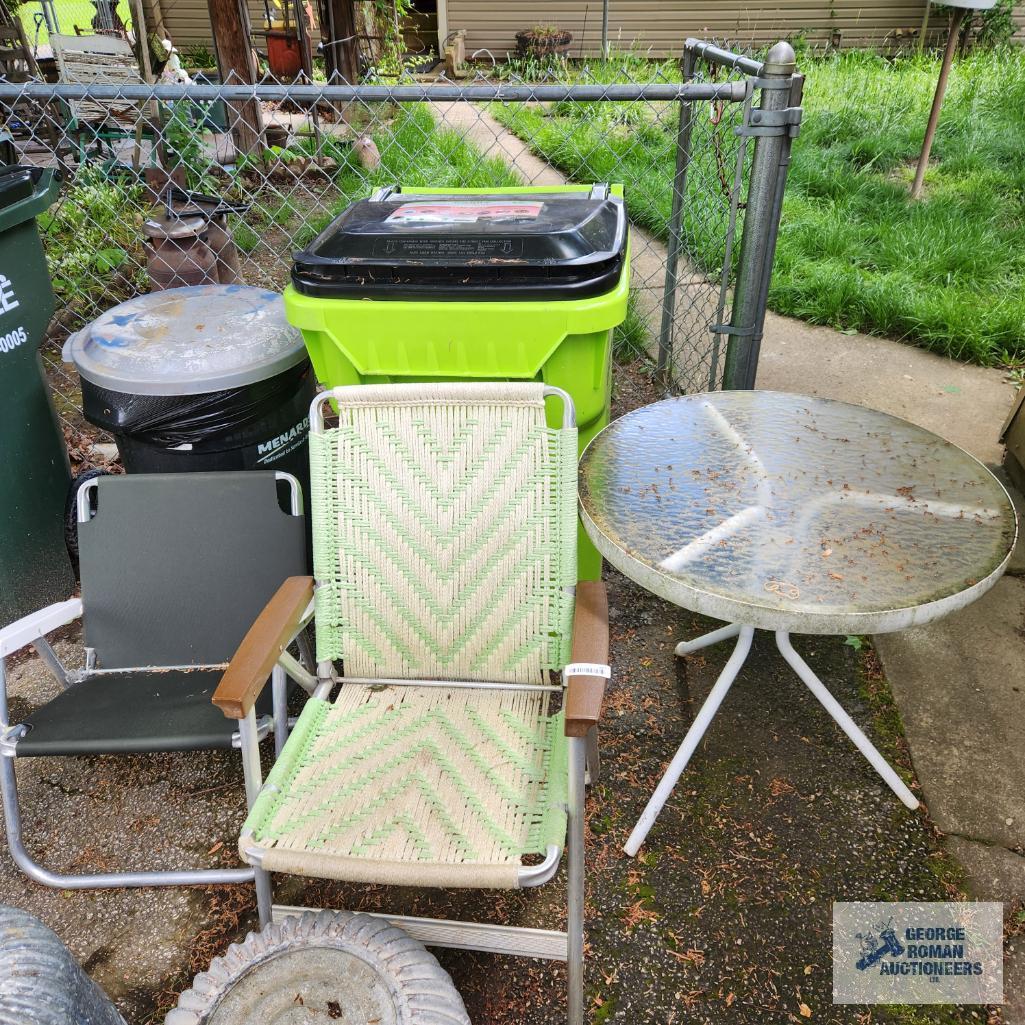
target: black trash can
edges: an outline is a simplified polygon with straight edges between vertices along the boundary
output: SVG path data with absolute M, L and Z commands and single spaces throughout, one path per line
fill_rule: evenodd
M 54 307 L 54 297 L 35 218 L 49 207 L 58 192 L 53 171 L 10 166 L 0 168 L 0 433 L 5 481 L 0 488 L 0 627 L 70 595 L 76 585 L 64 538 L 64 516 L 70 477 L 66 447 L 45 379 L 39 350 Z
M 249 286 L 211 284 L 160 291 L 138 297 L 111 309 L 67 340 L 63 359 L 76 365 L 81 378 L 85 418 L 114 435 L 127 473 L 149 473 L 271 469 L 295 474 L 309 495 L 308 412 L 317 387 L 300 332 L 286 322 L 280 294 Z

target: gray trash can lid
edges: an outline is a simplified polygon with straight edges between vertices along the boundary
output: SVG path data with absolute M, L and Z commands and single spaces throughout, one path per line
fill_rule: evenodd
M 281 294 L 249 286 L 211 284 L 165 290 L 140 296 L 109 310 L 67 340 L 63 349 L 63 361 L 75 364 L 83 380 L 114 391 L 145 395 L 187 395 L 220 391 L 266 380 L 308 358 L 300 331 L 287 323 Z

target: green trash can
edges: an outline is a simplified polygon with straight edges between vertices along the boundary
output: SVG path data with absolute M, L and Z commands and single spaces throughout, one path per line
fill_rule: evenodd
M 45 379 L 39 352 L 55 303 L 35 218 L 52 204 L 58 185 L 52 170 L 10 166 L 0 168 L 0 436 L 3 445 L 5 482 L 0 491 L 0 626 L 70 595 L 76 585 L 65 542 L 64 516 L 70 480 L 67 451 Z
M 611 332 L 626 317 L 630 278 L 628 232 L 622 186 L 568 186 L 465 190 L 389 187 L 349 207 L 294 260 L 291 284 L 285 291 L 286 316 L 302 332 L 319 380 L 327 387 L 409 380 L 536 380 L 568 391 L 575 403 L 581 450 L 609 421 L 611 384 Z M 601 558 L 581 528 L 579 548 L 580 579 L 597 579 L 601 571 Z M 553 400 L 550 411 L 552 426 L 558 425 L 561 411 Z

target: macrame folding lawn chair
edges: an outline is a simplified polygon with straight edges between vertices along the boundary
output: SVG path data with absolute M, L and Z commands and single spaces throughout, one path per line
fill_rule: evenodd
M 15 759 L 51 756 L 108 755 L 241 747 L 240 732 L 211 706 L 211 698 L 231 655 L 260 609 L 287 578 L 306 570 L 305 533 L 300 486 L 292 475 L 255 472 L 105 476 L 86 482 L 78 491 L 78 534 L 83 597 L 55 604 L 0 629 L 0 784 L 9 850 L 16 864 L 36 882 L 60 888 L 80 888 L 252 882 L 250 868 L 60 874 L 38 865 L 24 847 L 15 769 Z M 32 645 L 61 683 L 61 693 L 17 724 L 9 723 L 4 658 Z M 287 736 L 286 679 L 283 670 L 275 670 L 271 697 L 241 729 L 253 728 L 253 746 L 273 728 L 279 748 Z M 80 617 L 84 620 L 85 669 L 66 670 L 45 635 Z M 247 794 L 254 797 L 256 780 L 247 780 Z
M 77 140 L 77 159 L 80 164 L 88 162 L 91 146 L 103 159 L 103 165 L 108 171 L 118 163 L 117 143 L 134 138 L 133 165 L 138 169 L 141 140 L 145 134 L 153 141 L 157 132 L 146 109 L 147 101 L 115 98 L 100 100 L 87 98 L 66 100 L 70 120 L 67 132 Z M 140 86 L 146 84 L 131 45 L 126 39 L 99 34 L 79 36 L 54 34 L 48 37 L 57 64 L 60 83 L 70 85 Z
M 228 716 L 249 719 L 264 678 L 296 631 L 315 611 L 319 676 L 299 681 L 316 687 L 245 823 L 239 845 L 242 858 L 255 867 L 261 922 L 272 919 L 270 872 L 371 883 L 448 887 L 523 887 L 543 884 L 555 877 L 568 836 L 568 927 L 566 932 L 394 917 L 390 918 L 424 943 L 568 960 L 570 1022 L 582 1022 L 584 780 L 588 734 L 597 724 L 608 668 L 607 604 L 602 583 L 576 583 L 576 434 L 572 401 L 563 391 L 538 384 L 464 383 L 344 387 L 317 397 L 310 413 L 315 580 L 289 580 L 244 640 L 213 699 Z M 324 405 L 333 398 L 339 409 L 339 427 L 324 429 Z M 546 426 L 545 399 L 564 415 L 561 430 Z M 285 653 L 289 673 L 299 669 Z

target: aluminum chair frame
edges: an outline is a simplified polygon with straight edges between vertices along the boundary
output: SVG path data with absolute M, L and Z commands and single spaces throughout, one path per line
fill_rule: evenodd
M 567 931 L 524 928 L 483 923 L 378 914 L 426 945 L 562 961 L 568 964 L 568 1025 L 582 1025 L 584 1018 L 583 982 L 585 893 L 584 823 L 586 783 L 598 777 L 597 725 L 593 725 L 583 735 L 567 737 L 568 772 L 567 811 Z M 276 665 L 314 697 L 325 701 L 337 686 L 381 684 L 415 687 L 424 686 L 424 680 L 368 680 L 339 676 L 330 660 L 318 663 L 316 676 L 303 669 L 284 649 L 314 617 L 314 604 L 310 585 L 310 598 L 292 629 L 280 633 Z M 246 852 L 253 860 L 260 926 L 313 909 L 274 904 L 271 874 L 260 866 L 257 852 Z M 255 737 L 257 725 L 253 709 L 239 716 L 243 760 L 247 767 L 247 778 L 256 781 L 255 799 L 263 782 Z M 556 875 L 564 852 L 560 846 L 550 845 L 541 864 L 521 867 L 517 874 L 520 888 L 544 885 Z M 523 686 L 527 689 L 550 689 L 566 692 L 570 675 L 564 670 L 562 687 L 545 687 L 474 681 L 427 681 L 426 686 L 486 688 Z M 336 398 L 334 389 L 320 393 L 310 406 L 310 433 L 323 434 L 325 405 Z M 558 387 L 544 386 L 543 396 L 559 398 L 563 405 L 563 429 L 575 427 L 575 409 L 570 395 Z M 230 717 L 233 713 L 215 696 L 214 700 Z
M 54 872 L 35 861 L 25 847 L 15 765 L 18 743 L 29 732 L 25 724 L 10 724 L 7 687 L 6 657 L 31 646 L 63 688 L 83 684 L 108 672 L 158 672 L 177 669 L 225 669 L 227 663 L 180 666 L 154 665 L 105 670 L 96 666 L 95 650 L 85 647 L 85 668 L 71 671 L 62 662 L 47 639 L 47 635 L 83 616 L 83 600 L 75 598 L 48 606 L 0 629 L 0 788 L 7 841 L 11 857 L 24 874 L 37 883 L 58 889 L 86 889 L 253 883 L 256 875 L 252 868 L 88 873 L 75 874 Z M 284 669 L 275 667 L 271 676 L 273 714 L 238 723 L 240 728 L 232 735 L 232 746 L 241 751 L 247 802 L 249 808 L 259 789 L 259 743 L 273 731 L 277 754 L 287 739 L 287 681 Z M 96 479 L 85 482 L 77 493 L 77 521 L 82 524 L 91 517 L 91 499 L 99 483 Z M 292 517 L 304 514 L 300 484 L 293 475 L 278 471 L 274 477 L 289 484 Z M 255 771 L 252 758 L 246 753 L 256 750 Z

